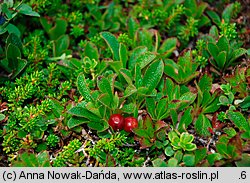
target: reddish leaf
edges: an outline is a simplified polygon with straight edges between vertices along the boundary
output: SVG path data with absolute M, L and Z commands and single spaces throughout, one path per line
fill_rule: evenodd
M 143 139 L 139 139 L 141 140 L 139 141 L 141 146 L 140 149 L 144 149 L 152 146 L 153 145 L 153 141 L 152 143 L 149 139 L 145 138 L 141 138 Z
M 235 135 L 234 137 L 229 140 L 229 144 L 232 145 L 234 145 L 236 148 L 236 152 L 240 157 L 242 155 L 243 147 L 242 146 L 242 142 L 239 134 Z
M 155 125 L 155 131 L 157 131 L 161 129 L 162 128 L 166 127 L 168 125 L 163 121 L 157 121 Z

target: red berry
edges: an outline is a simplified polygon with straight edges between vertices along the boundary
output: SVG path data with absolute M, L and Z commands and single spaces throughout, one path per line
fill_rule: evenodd
M 119 130 L 123 129 L 124 125 L 124 119 L 122 115 L 120 114 L 113 114 L 112 116 L 111 114 L 109 121 L 108 121 L 110 126 L 114 129 L 112 130 L 116 130 L 120 129 Z
M 132 128 L 133 129 L 138 127 L 138 122 L 136 118 L 132 117 L 128 117 L 126 118 L 125 119 L 124 130 L 128 132 L 132 132 Z

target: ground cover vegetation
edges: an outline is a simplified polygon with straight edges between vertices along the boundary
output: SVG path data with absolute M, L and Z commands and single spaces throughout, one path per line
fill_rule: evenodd
M 96 166 L 176 167 L 181 166 L 250 166 L 250 45 L 250 2 L 246 0 L 233 1 L 193 0 L 116 0 L 112 1 L 90 0 L 69 1 L 57 0 L 28 0 L 24 1 L 0 0 L 0 166 L 41 166 L 68 167 L 79 166 L 83 167 Z

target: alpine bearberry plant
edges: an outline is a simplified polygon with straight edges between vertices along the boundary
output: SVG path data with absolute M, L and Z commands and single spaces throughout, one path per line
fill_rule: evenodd
M 56 0 L 52 2 L 47 0 L 35 0 L 17 1 L 9 0 L 0 2 L 0 166 L 68 167 L 113 166 L 183 167 L 196 166 L 250 166 L 249 154 L 250 136 L 250 49 L 249 26 L 250 18 L 247 7 L 247 1 L 199 1 L 194 0 L 120 1 L 104 1 L 96 0 L 68 1 Z

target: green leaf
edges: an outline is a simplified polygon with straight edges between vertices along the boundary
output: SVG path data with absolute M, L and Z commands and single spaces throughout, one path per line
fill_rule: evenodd
M 199 28 L 209 25 L 211 21 L 210 20 L 206 15 L 201 15 L 201 17 L 198 23 L 198 28 Z
M 58 118 L 60 118 L 60 115 L 63 113 L 64 107 L 59 101 L 55 99 L 51 99 L 50 101 L 51 101 L 52 110 L 54 115 Z
M 136 104 L 132 103 L 128 103 L 130 104 L 124 104 L 122 108 L 122 111 L 125 113 L 131 114 L 134 113 L 135 109 L 136 111 Z
M 191 92 L 187 92 L 185 93 L 179 98 L 180 102 L 179 110 L 182 110 L 194 102 L 196 98 L 196 94 L 195 94 Z
M 164 62 L 165 64 L 164 69 L 164 73 L 172 78 L 176 81 L 180 83 L 182 80 L 181 76 L 179 74 L 179 65 L 177 65 L 174 61 L 170 59 L 166 59 Z
M 218 140 L 218 142 L 226 144 L 230 143 L 229 142 L 229 137 L 224 135 L 221 135 Z
M 6 7 L 11 8 L 12 8 L 14 4 L 14 0 L 5 0 L 3 1 L 6 6 Z M 2 4 L 2 6 L 3 6 L 3 5 Z
M 250 157 L 248 153 L 243 153 L 241 159 L 242 160 L 236 161 L 235 162 L 236 166 L 239 167 L 250 167 Z
M 176 141 L 180 142 L 178 141 L 180 141 L 178 136 L 176 132 L 172 131 L 171 131 L 169 132 L 168 133 L 168 137 L 171 142 Z
M 157 139 L 154 143 L 155 147 L 159 149 L 162 149 L 164 146 L 162 142 L 158 140 Z
M 214 59 L 216 59 L 218 54 L 219 54 L 219 48 L 217 47 L 218 46 L 213 43 L 208 43 L 208 49 L 209 53 L 213 56 Z
M 148 91 L 148 88 L 146 87 L 139 87 L 137 91 L 137 94 L 140 96 L 149 96 L 147 95 Z
M 208 118 L 205 115 L 201 114 L 198 117 L 198 118 L 195 123 L 195 128 L 197 133 L 204 136 L 209 136 L 210 134 L 208 130 L 208 128 L 211 128 L 212 127 L 210 122 Z
M 207 106 L 202 110 L 203 114 L 208 113 L 213 113 L 217 111 L 220 107 L 218 104 L 219 102 L 219 98 L 217 97 L 215 98 L 211 97 L 210 102 L 209 100 L 208 106 Z
M 216 25 L 220 25 L 221 23 L 221 21 L 219 15 L 214 11 L 206 11 L 206 12 L 208 15 Z
M 248 123 L 246 119 L 243 115 L 243 114 L 239 112 L 235 112 L 230 110 L 228 112 L 228 118 L 240 129 L 246 131 L 250 131 L 249 123 Z
M 212 26 L 211 27 L 209 31 L 209 35 L 210 35 L 214 38 L 218 38 L 219 37 L 219 33 L 218 28 L 214 25 Z
M 133 132 L 136 136 L 146 138 L 150 138 L 149 135 L 148 135 L 146 130 L 138 128 L 134 128 L 136 129 L 133 129 Z
M 14 33 L 10 33 L 6 40 L 6 45 L 12 44 L 17 47 L 20 49 L 18 50 L 22 50 L 23 46 L 21 39 L 15 34 Z
M 0 113 L 0 121 L 4 120 L 5 119 L 5 115 Z
M 167 163 L 161 159 L 159 158 L 156 159 L 152 161 L 153 167 L 167 167 Z
M 94 103 L 93 102 L 89 102 L 85 105 L 87 106 L 83 106 L 87 108 L 86 109 L 90 111 L 94 114 L 100 117 L 101 119 L 102 115 L 100 113 L 100 108 L 101 106 L 96 107 Z M 99 92 L 98 95 L 99 97 Z
M 234 10 L 234 3 L 233 3 L 229 5 L 223 10 L 222 14 L 222 18 L 226 23 L 230 23 L 231 17 L 233 16 Z
M 178 150 L 182 149 L 182 146 L 180 146 L 180 143 L 176 137 L 172 143 L 171 141 L 171 145 L 172 145 L 174 150 Z
M 173 122 L 173 126 L 175 127 L 178 121 L 178 115 L 176 111 L 176 110 L 171 109 L 170 111 L 170 115 Z
M 109 61 L 107 62 L 109 66 L 110 65 L 113 70 L 118 74 L 119 74 L 120 69 L 124 68 L 123 67 L 123 63 L 120 61 Z
M 0 26 L 0 35 L 1 35 L 7 32 L 7 28 L 2 26 Z M 20 32 L 19 31 L 19 33 L 20 33 Z
M 74 116 L 70 118 L 67 123 L 68 128 L 71 129 L 82 124 L 90 122 L 89 121 L 89 120 L 85 118 Z
M 170 167 L 177 167 L 178 165 L 178 160 L 175 158 L 170 158 L 168 161 L 168 162 L 167 166 Z
M 141 69 L 137 64 L 135 67 L 135 85 L 137 89 L 142 86 L 142 78 Z
M 223 131 L 231 138 L 237 135 L 237 133 L 235 129 L 231 127 L 227 127 L 223 128 Z
M 18 47 L 12 44 L 9 44 L 7 48 L 6 56 L 8 60 L 9 65 L 8 66 L 13 70 L 17 68 L 18 62 L 17 58 L 20 58 L 21 57 L 21 53 Z
M 198 9 L 197 4 L 195 0 L 185 0 L 184 5 L 186 9 L 185 10 L 187 11 L 185 11 L 188 16 L 190 16 L 194 15 L 194 14 Z
M 214 153 L 212 154 L 208 154 L 207 159 L 210 165 L 213 166 L 215 162 L 216 161 L 221 160 L 223 158 L 222 155 L 221 155 L 218 153 Z
M 136 61 L 138 57 L 139 56 L 147 51 L 147 47 L 143 46 L 139 46 L 141 47 L 137 47 L 132 51 L 128 64 L 128 68 L 129 70 L 133 70 L 136 64 Z
M 190 143 L 186 144 L 185 144 L 183 149 L 185 149 L 187 151 L 193 151 L 197 149 L 197 148 L 196 144 Z
M 3 4 L 1 1 L 1 7 L 0 12 L 5 14 L 8 19 L 12 19 L 13 18 L 13 14 L 12 13 L 9 9 L 11 7 L 8 7 L 7 3 L 4 2 Z
M 232 52 L 230 60 L 228 64 L 231 65 L 232 61 L 233 62 L 238 58 L 243 55 L 247 53 L 247 50 L 243 48 L 239 48 L 237 49 Z
M 181 118 L 180 122 L 178 126 L 178 131 L 181 133 L 185 131 L 185 129 L 187 129 L 190 124 L 191 124 L 193 119 L 192 118 L 191 112 L 192 108 L 193 107 L 189 107 L 184 113 L 182 117 Z
M 120 43 L 119 48 L 119 56 L 120 60 L 123 64 L 123 68 L 126 68 L 127 66 L 128 56 L 128 52 L 127 48 L 124 44 Z
M 99 56 L 97 47 L 91 42 L 88 42 L 85 47 L 84 54 L 86 56 L 90 58 L 91 59 L 93 59 L 97 61 L 99 60 Z
M 119 108 L 119 101 L 120 103 L 119 97 L 117 92 L 116 91 L 114 96 L 113 97 L 112 107 L 111 105 L 113 111 L 114 110 L 115 110 Z
M 218 40 L 217 44 L 216 44 L 219 49 L 220 53 L 221 51 L 225 51 L 227 54 L 229 51 L 229 47 L 230 47 L 228 39 L 224 36 L 223 36 Z
M 153 127 L 153 123 L 150 117 L 148 115 L 147 117 L 144 121 L 144 128 L 146 129 L 148 136 L 149 134 L 150 139 L 154 138 L 154 133 L 155 131 Z
M 197 10 L 194 10 L 194 12 L 197 11 L 196 14 L 195 18 L 204 17 L 202 15 L 207 7 L 208 7 L 208 4 L 205 2 L 200 2 L 197 8 Z
M 50 167 L 51 165 L 50 164 L 50 160 L 49 153 L 46 151 L 42 152 L 37 155 L 37 160 L 40 167 Z
M 219 142 L 217 142 L 216 145 L 217 152 L 221 154 L 223 156 L 227 158 L 229 158 L 230 157 L 228 152 L 227 149 L 227 144 Z
M 6 28 L 9 34 L 14 33 L 12 34 L 16 34 L 19 38 L 21 35 L 21 34 L 18 28 L 14 25 L 10 23 L 6 26 Z
M 139 30 L 136 35 L 136 37 L 137 45 L 144 46 L 146 46 L 147 47 L 149 51 L 153 51 L 154 48 L 153 43 L 153 39 L 154 33 L 150 31 L 145 28 L 144 28 L 140 30 Z
M 18 155 L 17 161 L 13 162 L 12 165 L 12 166 L 17 167 L 37 167 L 39 166 L 38 161 L 35 155 L 35 154 L 30 153 L 26 152 L 23 153 Z
M 49 31 L 52 27 L 51 23 L 50 25 L 47 19 L 43 17 L 40 17 L 40 22 L 42 26 L 48 34 Z
M 131 71 L 123 68 L 120 70 L 120 72 L 123 76 L 127 82 L 128 84 L 132 84 L 133 77 L 132 76 Z
M 166 98 L 164 98 L 160 100 L 157 105 L 156 110 L 157 116 L 157 120 L 161 120 L 167 117 L 168 113 L 167 114 L 168 108 L 167 109 L 168 99 Z
M 241 138 L 244 139 L 250 139 L 250 133 L 249 132 L 245 132 L 241 134 Z
M 219 101 L 221 105 L 223 105 L 228 106 L 226 105 L 230 104 L 229 99 L 225 96 L 223 95 L 219 97 Z
M 76 107 L 72 107 L 69 111 L 68 109 L 68 113 L 69 113 L 78 117 L 81 117 L 86 118 L 93 121 L 100 121 L 100 118 L 86 109 L 80 106 L 74 106 Z
M 107 93 L 109 95 L 111 102 L 113 99 L 113 93 L 111 85 L 108 79 L 104 78 L 102 78 L 98 80 L 97 83 L 99 89 L 103 94 Z
M 239 104 L 242 109 L 248 109 L 250 106 L 250 96 L 246 96 L 248 97 L 245 97 L 241 103 Z
M 88 127 L 94 130 L 97 130 L 98 132 L 102 132 L 108 129 L 109 127 L 109 125 L 106 121 L 102 120 L 100 121 L 96 122 L 98 121 L 91 121 L 88 123 Z
M 16 77 L 19 73 L 21 73 L 26 66 L 27 65 L 27 61 L 23 59 L 18 58 L 17 60 L 18 60 L 16 69 L 14 71 L 11 77 L 12 79 Z
M 59 20 L 56 20 L 55 26 L 50 29 L 48 33 L 51 40 L 56 40 L 60 37 L 66 33 L 67 27 L 67 21 L 62 19 L 57 19 Z
M 188 82 L 194 78 L 195 77 L 199 75 L 199 72 L 197 71 L 196 70 L 198 66 L 199 65 L 195 62 L 193 62 L 193 59 L 190 51 L 187 51 L 183 56 L 179 57 L 178 62 L 179 63 L 176 63 L 172 60 L 169 59 L 165 60 L 165 66 L 164 70 L 166 74 L 175 79 L 177 83 L 182 84 L 184 84 Z
M 128 34 L 130 38 L 134 40 L 135 34 L 139 27 L 138 23 L 137 22 L 134 18 L 130 17 L 129 16 L 128 23 Z
M 143 85 L 144 86 L 148 88 L 148 91 L 152 92 L 155 89 L 159 82 L 161 78 L 163 73 L 164 65 L 162 61 L 160 60 L 158 60 L 151 64 L 146 71 L 142 81 Z
M 179 161 L 177 162 L 180 163 L 182 161 L 183 155 L 182 151 L 180 150 L 179 150 L 175 152 L 174 157 L 175 158 Z
M 110 109 L 112 108 L 111 102 L 112 103 L 110 96 L 106 93 L 103 94 L 101 94 L 98 99 L 101 103 Z
M 80 74 L 77 79 L 77 87 L 80 93 L 84 98 L 85 100 L 89 102 L 92 101 L 91 91 L 87 85 L 85 78 L 86 77 L 82 74 Z
M 175 151 L 173 150 L 171 146 L 167 146 L 169 147 L 166 147 L 164 151 L 166 156 L 170 156 L 170 157 L 174 155 Z
M 185 154 L 183 157 L 183 162 L 184 162 L 186 166 L 191 167 L 191 166 L 195 166 L 195 156 L 192 154 Z
M 198 84 L 198 85 L 200 89 L 203 93 L 206 91 L 210 91 L 212 86 L 212 78 L 210 77 L 206 74 L 204 74 L 200 80 Z
M 32 11 L 32 8 L 28 5 L 26 4 L 22 4 L 18 7 L 19 13 L 26 15 L 38 17 L 40 17 L 40 15 L 36 12 Z
M 225 67 L 226 59 L 227 59 L 226 56 L 226 51 L 221 51 L 223 52 L 220 52 L 216 58 L 215 57 L 216 63 L 219 69 L 223 69 Z
M 104 118 L 105 116 L 110 115 L 110 113 L 107 109 L 106 106 L 102 105 L 100 107 L 99 105 L 98 111 L 99 109 L 100 117 L 100 118 Z M 96 100 L 98 100 L 97 98 Z M 92 111 L 91 110 L 91 112 L 92 112 Z M 93 111 L 93 113 L 94 113 L 94 112 Z M 96 115 L 97 115 L 97 114 L 96 113 Z
M 165 56 L 163 57 L 167 57 L 171 56 L 172 52 L 176 49 L 177 43 L 177 38 L 169 38 L 165 40 L 164 41 L 158 51 L 158 53 L 162 54 Z
M 190 143 L 194 140 L 194 136 L 190 134 L 187 132 L 183 132 L 180 136 L 180 141 L 184 143 L 185 144 Z
M 163 146 L 160 148 L 163 148 L 167 143 L 168 145 L 168 141 L 166 139 L 166 134 L 163 128 L 166 126 L 167 125 L 166 124 L 162 124 L 162 125 L 166 125 L 165 126 L 160 126 L 161 124 L 158 124 L 156 129 L 156 127 L 154 128 L 156 133 L 157 140 L 155 140 Z M 157 121 L 157 123 L 162 122 L 160 123 L 165 123 L 161 121 Z
M 202 161 L 204 158 L 205 160 L 205 158 L 207 155 L 207 148 L 203 147 L 205 148 L 200 148 L 195 151 L 195 165 L 196 165 Z
M 97 132 L 98 137 L 101 138 L 106 138 L 110 139 L 112 137 L 112 133 L 111 135 L 107 130 L 102 132 Z
M 156 119 L 155 112 L 156 106 L 153 98 L 146 98 L 146 104 L 147 110 L 150 116 L 154 119 Z
M 119 57 L 119 43 L 115 36 L 109 32 L 101 32 L 101 34 L 100 32 L 101 36 L 106 42 L 111 50 L 111 51 L 113 54 L 114 60 L 116 61 L 120 60 Z
M 155 59 L 156 55 L 150 52 L 146 52 L 144 53 L 139 55 L 136 60 L 136 64 L 138 64 L 142 70 L 144 67 L 145 67 Z
M 69 37 L 68 35 L 63 35 L 59 37 L 55 42 L 55 54 L 56 56 L 60 56 L 66 51 L 69 46 L 70 42 Z
M 166 91 L 166 95 L 168 96 L 169 100 L 170 101 L 174 99 L 179 98 L 179 93 L 180 93 L 179 88 L 180 90 L 179 86 L 177 86 L 175 87 L 174 83 L 170 78 L 166 78 L 166 85 L 165 83 Z M 178 95 L 178 96 L 176 96 L 176 92 Z
M 137 92 L 137 90 L 135 86 L 133 85 L 128 85 L 124 92 L 124 94 L 123 98 L 126 98 L 131 95 Z

